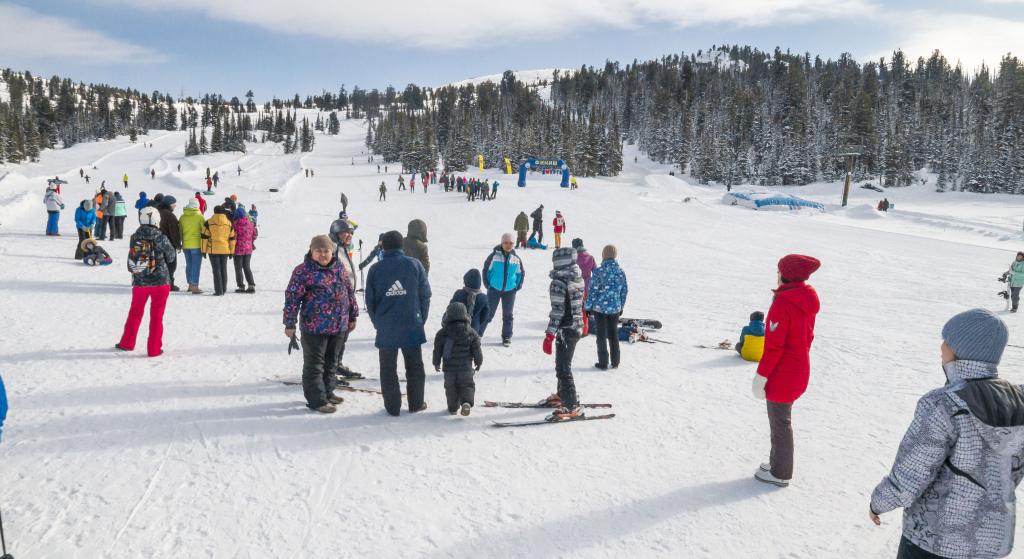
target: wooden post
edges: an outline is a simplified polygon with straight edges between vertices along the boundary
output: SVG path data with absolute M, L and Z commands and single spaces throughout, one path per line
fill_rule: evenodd
M 848 199 L 852 178 L 853 164 L 854 156 L 848 154 L 846 158 L 847 162 L 847 169 L 842 200 L 842 206 L 846 207 L 848 203 Z

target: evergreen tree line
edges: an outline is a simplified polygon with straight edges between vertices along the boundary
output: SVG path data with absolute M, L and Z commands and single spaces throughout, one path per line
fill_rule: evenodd
M 502 168 L 507 157 L 516 168 L 521 160 L 532 156 L 562 158 L 574 174 L 582 176 L 615 176 L 622 169 L 622 144 L 619 120 L 616 110 L 592 106 L 580 111 L 545 104 L 536 91 L 519 81 L 511 71 L 506 71 L 499 83 L 485 82 L 478 85 L 447 86 L 432 90 L 419 90 L 418 95 L 400 96 L 395 104 L 381 108 L 381 117 L 372 120 L 367 132 L 366 145 L 387 162 L 399 162 L 407 169 L 435 169 L 439 156 L 447 169 L 461 171 L 474 164 L 478 155 L 483 155 L 488 166 Z
M 207 94 L 198 99 L 186 96 L 176 102 L 172 95 L 155 91 L 151 94 L 99 84 L 76 83 L 55 76 L 48 80 L 33 76 L 30 72 L 18 73 L 6 68 L 0 75 L 0 91 L 6 90 L 6 95 L 0 95 L 0 163 L 35 161 L 43 149 L 68 148 L 80 142 L 114 138 L 126 134 L 132 141 L 151 130 L 190 130 L 185 155 L 224 151 L 245 151 L 245 141 L 257 141 L 256 131 L 265 131 L 260 141 L 282 142 L 285 152 L 311 151 L 315 142 L 313 127 L 306 119 L 299 123 L 292 110 L 282 116 L 281 109 L 292 109 L 305 106 L 297 98 L 285 103 L 276 99 L 263 105 L 261 112 L 250 89 L 242 102 L 237 96 L 227 100 L 221 95 Z M 325 125 L 330 133 L 337 134 L 341 123 L 333 110 Z M 337 106 L 349 109 L 348 95 L 341 89 L 341 99 L 328 97 Z M 360 102 L 365 104 L 365 95 L 361 95 Z M 364 104 L 359 107 L 365 113 Z
M 1006 55 L 995 72 L 984 66 L 971 74 L 951 64 L 937 51 L 912 63 L 898 50 L 887 60 L 858 63 L 846 54 L 833 61 L 775 50 L 771 55 L 753 48 L 732 46 L 620 66 L 609 61 L 602 70 L 586 67 L 567 75 L 554 75 L 551 102 L 558 108 L 577 114 L 593 111 L 621 115 L 620 125 L 625 139 L 658 162 L 674 164 L 703 183 L 775 185 L 801 185 L 820 180 L 839 181 L 846 172 L 843 154 L 851 146 L 860 146 L 853 177 L 857 180 L 878 180 L 885 186 L 909 186 L 916 170 L 924 169 L 937 174 L 937 190 L 1024 193 L 1024 67 L 1018 58 Z

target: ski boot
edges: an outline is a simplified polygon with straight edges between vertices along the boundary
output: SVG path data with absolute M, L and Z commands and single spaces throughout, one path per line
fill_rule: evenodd
M 510 347 L 511 343 L 511 339 L 509 338 L 503 338 L 502 341 L 502 345 L 505 347 Z
M 462 416 L 469 416 L 471 412 L 471 408 L 472 406 L 467 402 L 462 403 L 462 404 L 460 408 L 460 412 Z
M 575 419 L 584 416 L 583 408 L 577 404 L 573 407 L 561 406 L 555 409 L 550 415 L 545 418 L 546 421 L 551 422 L 555 422 Z
M 557 392 L 552 394 L 546 398 L 538 402 L 538 405 L 541 406 L 555 408 L 561 407 L 561 399 Z
M 363 375 L 348 368 L 347 366 L 341 365 L 336 368 L 336 375 L 339 379 L 348 380 L 359 380 L 365 378 Z

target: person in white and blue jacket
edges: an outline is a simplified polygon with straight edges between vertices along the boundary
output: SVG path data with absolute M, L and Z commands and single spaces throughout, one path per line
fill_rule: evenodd
M 525 271 L 522 261 L 514 249 L 513 237 L 511 233 L 504 233 L 501 238 L 501 244 L 495 248 L 485 261 L 482 272 L 487 288 L 487 294 L 489 314 L 486 321 L 480 325 L 479 335 L 482 338 L 486 329 L 497 313 L 499 300 L 502 313 L 502 330 L 501 334 L 503 345 L 509 345 L 513 334 L 513 313 L 516 295 L 523 285 L 525 278 Z
M 602 264 L 592 272 L 589 290 L 586 301 L 586 310 L 593 317 L 596 328 L 598 361 L 595 365 L 598 369 L 617 368 L 620 362 L 620 354 L 618 332 L 618 323 L 628 295 L 628 285 L 625 274 L 617 263 L 617 248 L 613 245 L 606 245 L 602 251 Z
M 993 559 L 1007 556 L 1012 552 L 1015 524 L 1015 490 L 1024 477 L 1024 388 L 999 378 L 997 367 L 1008 341 L 1007 325 L 988 309 L 974 309 L 953 316 L 943 328 L 941 352 L 946 385 L 927 393 L 918 402 L 914 418 L 900 445 L 892 470 L 873 491 L 870 503 L 870 518 L 880 526 L 880 515 L 904 507 L 902 536 L 897 558 Z

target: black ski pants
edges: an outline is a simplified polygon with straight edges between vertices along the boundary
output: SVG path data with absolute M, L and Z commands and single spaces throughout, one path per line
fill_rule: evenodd
M 302 379 L 303 391 L 309 408 L 316 409 L 327 403 L 327 395 L 333 391 L 336 385 L 334 371 L 335 365 L 336 347 L 340 342 L 341 335 L 324 335 L 302 332 L 301 337 L 301 344 L 303 351 L 303 360 Z
M 614 368 L 619 366 L 620 358 L 620 351 L 618 335 L 618 323 L 620 314 L 609 314 L 593 313 L 596 324 L 598 364 L 602 367 L 610 366 Z
M 1017 310 L 1019 304 L 1020 294 L 1022 287 L 1011 287 L 1010 289 L 1012 309 Z
M 78 243 L 76 244 L 75 255 L 75 260 L 81 260 L 85 254 L 81 247 L 82 241 L 83 241 L 91 236 L 90 230 L 86 229 L 77 229 L 78 235 Z
M 447 402 L 448 411 L 452 413 L 456 412 L 460 407 L 462 403 L 469 403 L 472 407 L 474 404 L 475 388 L 474 371 L 471 369 L 460 371 L 444 371 L 444 385 Z
M 397 363 L 399 348 L 379 348 L 380 385 L 386 411 L 393 416 L 399 416 L 401 409 L 401 390 L 397 372 Z M 404 361 L 408 407 L 409 411 L 417 411 L 421 408 L 424 401 L 424 390 L 425 376 L 421 345 L 400 348 Z
M 781 480 L 792 480 L 794 461 L 794 439 L 791 420 L 792 404 L 783 404 L 767 401 L 767 411 L 770 425 L 771 447 L 770 458 L 771 474 Z
M 571 367 L 575 349 L 580 336 L 574 329 L 564 328 L 559 330 L 556 336 L 555 356 L 556 360 L 556 375 L 558 383 L 558 394 L 563 406 L 572 408 L 577 404 L 578 400 Z
M 178 260 L 177 256 L 174 261 L 170 262 L 166 262 L 166 266 L 167 266 L 170 284 L 171 286 L 175 285 L 174 277 L 177 265 Z
M 341 371 L 343 364 L 343 358 L 348 337 L 350 332 L 346 331 L 339 335 L 340 341 L 336 346 L 335 369 L 334 369 L 336 373 Z
M 502 329 L 501 336 L 503 340 L 512 338 L 513 332 L 514 308 L 517 291 L 502 291 L 489 288 L 487 294 L 489 309 L 489 316 L 485 324 L 481 324 L 481 330 L 479 334 L 482 337 L 487 328 L 496 315 L 498 310 L 498 305 L 500 300 L 502 319 Z
M 251 261 L 251 254 L 244 255 L 234 255 L 233 260 L 237 288 L 242 289 L 246 288 L 246 281 L 250 287 L 255 287 L 254 280 L 250 265 Z
M 228 255 L 216 254 L 209 255 L 213 278 L 214 280 L 215 294 L 222 294 L 226 292 L 227 278 L 227 263 Z
M 945 557 L 934 554 L 923 549 L 913 543 L 904 536 L 901 539 L 898 550 L 897 559 L 946 559 Z

